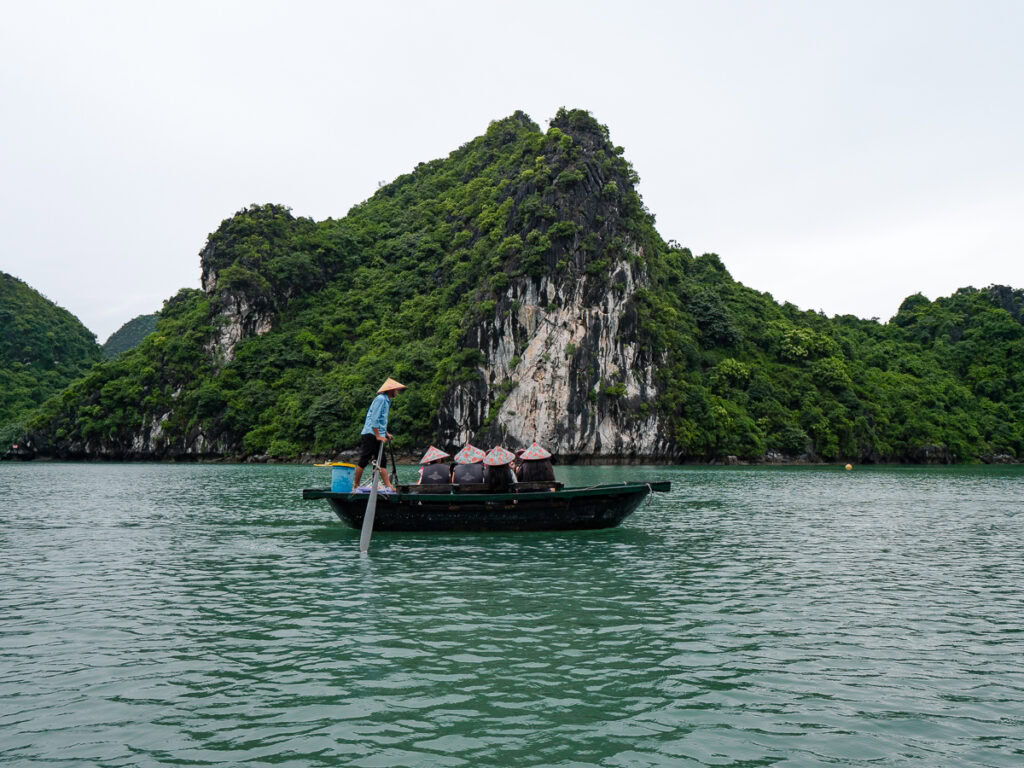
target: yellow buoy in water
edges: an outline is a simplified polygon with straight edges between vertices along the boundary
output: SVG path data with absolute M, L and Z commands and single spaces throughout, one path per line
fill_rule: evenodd
M 847 464 L 846 463 L 845 468 L 848 471 L 853 469 L 851 468 L 853 468 L 851 464 Z

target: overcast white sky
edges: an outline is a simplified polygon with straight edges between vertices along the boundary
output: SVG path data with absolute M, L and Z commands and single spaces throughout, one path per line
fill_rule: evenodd
M 907 294 L 946 295 L 964 285 L 1008 284 L 1024 289 L 1024 2 L 587 2 L 445 3 L 419 2 L 7 2 L 0 23 L 0 270 L 14 274 L 80 317 L 101 341 L 132 316 L 155 310 L 180 287 L 199 285 L 198 251 L 222 219 L 252 202 L 278 202 L 312 218 L 339 217 L 386 181 L 483 133 L 489 121 L 522 109 L 544 128 L 560 105 L 588 109 L 607 126 L 641 176 L 640 190 L 662 233 L 697 252 L 717 251 L 737 280 L 805 308 L 888 319 Z

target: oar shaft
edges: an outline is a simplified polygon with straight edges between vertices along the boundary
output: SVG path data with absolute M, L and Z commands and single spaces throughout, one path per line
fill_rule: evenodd
M 360 552 L 364 553 L 368 552 L 369 545 L 372 534 L 380 475 L 379 470 L 383 455 L 384 441 L 380 441 L 377 462 L 374 468 L 371 486 L 371 490 L 363 520 L 360 539 Z
M 399 483 L 397 475 L 397 465 L 395 459 L 392 441 L 388 440 L 388 444 L 392 467 L 392 472 L 391 483 L 393 487 L 397 488 Z

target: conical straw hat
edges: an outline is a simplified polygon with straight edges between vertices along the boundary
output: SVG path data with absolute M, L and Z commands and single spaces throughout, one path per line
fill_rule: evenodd
M 420 464 L 427 464 L 436 460 L 445 458 L 451 455 L 431 445 L 420 461 Z
M 400 383 L 389 377 L 376 393 L 379 394 L 394 390 L 404 390 L 408 388 Z
M 530 447 L 521 453 L 520 458 L 523 460 L 540 460 L 550 458 L 552 454 L 548 451 L 534 442 Z
M 484 451 L 467 443 L 465 447 L 458 452 L 454 458 L 454 461 L 459 464 L 470 464 L 482 461 L 486 455 Z
M 488 453 L 484 459 L 484 464 L 490 466 L 502 466 L 511 463 L 515 458 L 514 454 L 501 446 L 496 446 Z

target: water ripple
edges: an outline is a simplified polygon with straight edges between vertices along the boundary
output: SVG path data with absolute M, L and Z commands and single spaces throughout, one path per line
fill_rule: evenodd
M 0 464 L 0 764 L 142 766 L 268 763 L 301 766 L 506 766 L 867 765 L 1018 766 L 1024 763 L 1024 514 L 1024 473 L 1020 468 L 862 469 L 847 473 L 828 468 L 565 468 L 568 482 L 587 483 L 631 477 L 673 479 L 674 489 L 612 531 L 532 534 L 377 534 L 369 560 L 356 554 L 357 532 L 342 528 L 324 506 L 298 501 L 297 489 L 325 482 L 320 470 L 299 467 Z

